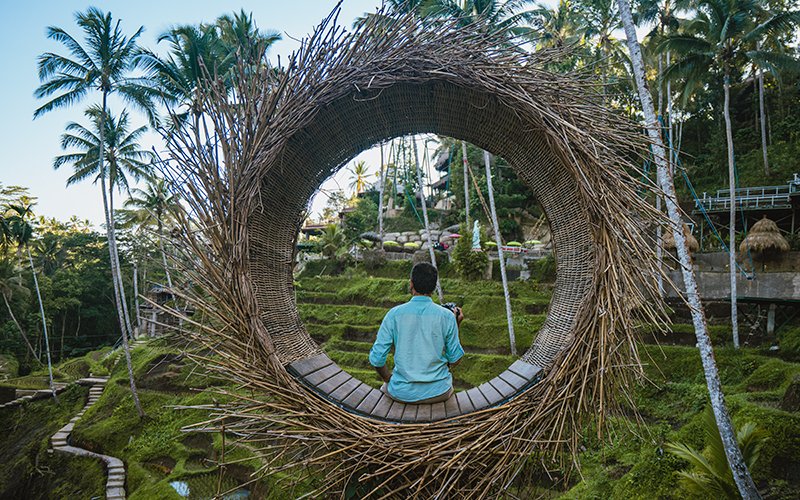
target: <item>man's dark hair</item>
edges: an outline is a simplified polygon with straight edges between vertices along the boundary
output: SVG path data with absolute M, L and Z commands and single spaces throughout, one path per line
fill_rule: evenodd
M 413 266 L 411 274 L 411 280 L 417 293 L 425 295 L 429 295 L 435 290 L 438 276 L 438 271 L 432 264 L 425 262 L 420 262 Z

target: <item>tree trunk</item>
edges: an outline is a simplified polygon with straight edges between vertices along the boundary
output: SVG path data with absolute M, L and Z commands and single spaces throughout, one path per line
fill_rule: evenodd
M 419 163 L 417 148 L 416 138 L 412 136 L 412 145 L 417 176 L 419 194 L 421 199 L 421 203 L 423 214 L 423 219 L 425 227 L 426 237 L 431 264 L 438 270 L 436 259 L 431 237 L 430 230 L 426 199 L 424 192 L 421 167 Z M 440 303 L 444 303 L 443 293 L 440 282 L 440 279 L 437 273 L 437 279 L 436 288 Z
M 141 330 L 141 320 L 139 298 L 138 273 L 138 264 L 134 258 L 133 267 L 133 292 L 134 296 L 135 318 L 136 321 L 134 338 L 139 337 Z
M 13 313 L 12 309 L 6 295 L 2 293 L 2 297 L 11 318 L 13 322 L 16 326 L 24 341 L 31 353 L 37 361 L 41 362 L 27 336 Z
M 736 187 L 734 153 L 729 105 L 730 99 L 730 78 L 726 71 L 724 78 L 724 115 L 726 131 L 728 164 L 730 194 L 729 225 L 729 265 L 730 287 L 731 309 L 731 320 L 733 344 L 737 350 L 739 347 L 738 315 L 737 298 L 737 279 L 735 230 L 736 222 L 736 196 L 735 191 Z
M 511 354 L 517 357 L 517 352 L 508 284 L 501 238 L 497 216 L 492 183 L 491 164 L 490 153 L 484 150 L 483 155 L 486 174 L 487 187 L 494 234 L 497 247 L 502 282 L 504 293 L 509 338 Z
M 465 141 L 461 141 L 462 151 L 463 176 L 464 188 L 465 223 L 468 229 L 470 225 L 470 201 L 469 197 L 468 166 L 467 149 Z
M 42 324 L 48 369 L 49 379 L 49 384 L 54 400 L 58 403 L 58 399 L 55 391 L 50 350 L 46 319 L 40 290 L 37 276 L 30 248 L 26 246 L 26 249 L 33 277 L 34 284 L 38 300 Z
M 59 361 L 63 361 L 64 357 L 64 342 L 66 323 L 66 309 L 62 316 L 61 332 L 60 341 L 60 346 Z
M 673 182 L 667 168 L 664 144 L 659 134 L 659 128 L 654 112 L 652 98 L 646 86 L 644 75 L 644 64 L 633 21 L 628 0 L 617 0 L 626 35 L 636 82 L 657 167 L 658 182 L 665 195 L 667 210 L 671 223 L 686 291 L 686 298 L 689 305 L 713 411 L 719 432 L 723 442 L 727 459 L 740 494 L 746 500 L 760 498 L 737 443 L 732 423 L 725 403 L 711 342 L 708 335 L 705 313 L 699 298 L 694 274 L 682 225 Z
M 763 71 L 760 67 L 758 70 L 758 82 L 759 104 L 759 113 L 760 117 L 762 150 L 765 177 L 771 175 L 768 159 L 767 142 L 766 120 L 764 86 Z M 757 42 L 757 50 L 760 50 L 760 42 Z
M 113 248 L 115 268 L 116 270 L 115 277 L 118 284 L 119 292 L 126 329 L 129 339 L 132 339 L 133 329 L 128 308 L 128 304 L 122 274 L 120 261 L 116 239 L 116 234 L 114 214 L 113 186 L 109 183 L 108 187 L 109 191 L 108 205 L 109 215 L 108 221 L 111 229 L 109 233 L 111 236 L 110 242 Z
M 168 287 L 172 294 L 173 285 L 168 265 L 163 238 L 163 223 L 161 219 L 161 215 L 159 212 L 157 222 L 158 226 L 159 246 L 162 257 L 162 262 L 164 269 Z
M 378 232 L 381 242 L 383 241 L 384 231 L 383 223 L 384 195 L 385 176 L 384 161 L 384 143 L 380 142 L 380 160 L 379 193 L 378 218 Z
M 118 268 L 119 264 L 116 253 L 116 243 L 114 235 L 113 215 L 106 190 L 105 177 L 106 173 L 103 167 L 105 150 L 104 137 L 104 127 L 106 112 L 106 102 L 107 96 L 104 91 L 100 128 L 100 151 L 98 160 L 99 164 L 100 179 L 109 248 L 111 271 L 114 287 L 118 318 L 120 325 L 123 348 L 125 355 L 128 370 L 130 386 L 135 407 L 140 417 L 144 418 L 145 414 L 141 406 L 135 384 L 128 340 L 128 324 L 125 320 L 124 303 L 124 296 L 122 295 L 120 275 Z

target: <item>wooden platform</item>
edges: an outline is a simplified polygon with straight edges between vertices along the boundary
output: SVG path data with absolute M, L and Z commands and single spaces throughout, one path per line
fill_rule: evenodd
M 542 372 L 540 367 L 519 360 L 514 362 L 508 369 L 490 381 L 469 390 L 456 393 L 447 402 L 431 404 L 407 404 L 396 401 L 380 391 L 360 381 L 344 371 L 325 354 L 321 354 L 292 363 L 286 368 L 303 383 L 327 399 L 350 411 L 369 417 L 396 422 L 413 423 L 429 422 L 457 416 L 501 404 L 537 382 Z

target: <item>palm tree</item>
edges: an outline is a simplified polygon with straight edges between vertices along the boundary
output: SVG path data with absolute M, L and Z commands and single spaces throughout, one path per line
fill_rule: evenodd
M 160 57 L 153 52 L 145 49 L 139 50 L 133 60 L 146 71 L 148 80 L 153 92 L 159 93 L 163 102 L 170 107 L 181 109 L 173 111 L 171 128 L 182 128 L 191 117 L 199 145 L 199 123 L 202 112 L 201 98 L 206 75 L 225 74 L 230 70 L 233 61 L 229 58 L 225 46 L 220 39 L 217 29 L 212 25 L 184 25 L 174 27 L 159 36 L 158 43 L 167 42 L 170 49 L 168 57 Z
M 621 42 L 611 35 L 621 28 L 615 0 L 586 0 L 581 9 L 584 23 L 585 36 L 592 40 L 593 59 L 600 67 L 603 100 L 606 101 L 607 89 L 609 81 L 608 68 L 624 68 L 628 62 Z M 621 71 L 617 72 L 627 75 L 627 71 Z
M 4 257 L 0 259 L 0 294 L 2 298 L 11 319 L 19 332 L 21 337 L 36 361 L 40 361 L 31 343 L 14 313 L 10 303 L 13 296 L 18 295 L 26 295 L 31 292 L 26 288 L 15 263 L 10 259 Z
M 355 163 L 350 171 L 352 181 L 349 186 L 354 189 L 356 194 L 359 194 L 363 192 L 366 186 L 368 173 L 368 168 L 365 162 L 362 160 Z
M 85 36 L 83 44 L 61 28 L 52 26 L 47 29 L 47 37 L 63 44 L 70 54 L 70 57 L 50 52 L 41 55 L 38 60 L 39 79 L 42 83 L 35 92 L 36 98 L 51 98 L 34 112 L 34 119 L 52 110 L 69 106 L 83 99 L 90 91 L 99 90 L 102 96 L 98 124 L 99 137 L 96 143 L 98 150 L 94 154 L 97 159 L 97 171 L 101 173 L 101 186 L 105 197 L 104 181 L 113 179 L 105 173 L 104 162 L 106 158 L 104 135 L 106 131 L 107 99 L 110 94 L 117 94 L 145 112 L 152 123 L 157 121 L 154 103 L 156 95 L 150 86 L 142 85 L 141 80 L 129 77 L 129 72 L 137 63 L 133 57 L 138 51 L 137 41 L 143 30 L 142 26 L 130 37 L 126 37 L 121 30 L 119 21 L 114 22 L 110 13 L 105 13 L 91 6 L 85 13 L 75 13 L 76 23 Z M 124 312 L 126 303 L 112 216 L 107 210 L 105 216 L 113 283 L 123 339 L 130 333 L 130 320 Z M 106 203 L 104 197 L 104 207 L 114 206 Z M 138 397 L 134 394 L 139 412 Z M 127 343 L 125 339 L 126 352 L 128 356 Z
M 658 182 L 665 198 L 667 211 L 671 223 L 686 293 L 686 299 L 689 305 L 708 389 L 712 408 L 720 436 L 724 445 L 725 454 L 740 493 L 744 499 L 760 498 L 741 452 L 737 444 L 731 418 L 726 406 L 711 342 L 708 332 L 705 312 L 699 298 L 695 276 L 684 232 L 674 184 L 666 160 L 666 149 L 660 134 L 661 127 L 656 118 L 652 97 L 646 83 L 644 62 L 628 0 L 618 0 L 619 11 L 625 32 L 635 79 L 657 170 Z
M 663 77 L 670 79 L 681 77 L 685 80 L 684 101 L 697 88 L 703 85 L 708 74 L 716 74 L 722 77 L 724 93 L 723 115 L 725 123 L 730 194 L 729 227 L 729 260 L 731 303 L 731 321 L 734 347 L 739 348 L 737 299 L 735 231 L 736 203 L 736 180 L 733 135 L 730 113 L 730 86 L 734 72 L 743 59 L 765 64 L 777 57 L 766 51 L 748 51 L 749 45 L 761 39 L 764 34 L 786 31 L 790 27 L 800 22 L 800 12 L 788 11 L 773 13 L 763 8 L 758 0 L 701 0 L 697 5 L 697 16 L 688 22 L 683 32 L 669 35 L 660 46 L 661 51 L 671 50 L 682 57 L 667 68 Z M 756 25 L 753 19 L 766 18 L 763 23 Z
M 221 42 L 227 50 L 229 57 L 236 57 L 242 60 L 247 68 L 255 68 L 264 63 L 266 53 L 270 46 L 281 39 L 281 35 L 276 31 L 261 31 L 256 25 L 253 19 L 252 13 L 247 13 L 243 9 L 232 15 L 223 15 L 217 19 L 216 24 Z
M 481 21 L 490 31 L 501 33 L 508 36 L 512 36 L 527 33 L 527 29 L 522 28 L 523 23 L 531 19 L 533 11 L 523 9 L 534 4 L 534 0 L 428 0 L 421 10 L 428 16 L 441 19 L 456 19 L 459 25 L 467 26 Z
M 40 289 L 32 255 L 30 249 L 30 244 L 33 234 L 33 229 L 28 220 L 32 215 L 31 206 L 24 198 L 21 204 L 17 205 L 8 205 L 11 215 L 8 219 L 9 230 L 13 240 L 19 248 L 24 248 L 27 253 L 39 305 L 47 360 L 49 379 L 49 385 L 54 399 L 58 401 L 55 390 L 49 341 L 46 318 Z
M 347 252 L 347 239 L 345 234 L 337 224 L 328 224 L 324 229 L 318 240 L 318 247 L 323 256 L 330 259 L 341 257 Z
M 164 221 L 169 219 L 179 208 L 178 197 L 168 189 L 165 179 L 161 178 L 149 179 L 144 190 L 137 188 L 132 191 L 131 197 L 124 202 L 125 208 L 134 210 L 133 216 L 140 227 L 148 226 L 156 223 L 158 240 L 168 287 L 172 291 L 173 285 L 168 265 L 163 239 L 163 231 Z
M 95 105 L 89 108 L 85 113 L 91 124 L 91 129 L 74 122 L 68 124 L 61 138 L 61 149 L 71 148 L 77 151 L 56 157 L 53 165 L 56 170 L 65 164 L 73 165 L 74 173 L 67 180 L 67 186 L 92 178 L 94 183 L 99 181 L 103 201 L 109 244 L 116 244 L 114 220 L 114 205 L 113 196 L 115 189 L 129 191 L 129 176 L 135 180 L 148 176 L 150 166 L 147 162 L 153 159 L 151 153 L 140 149 L 138 142 L 148 127 L 143 126 L 129 132 L 129 117 L 127 112 L 123 110 L 118 119 L 106 110 Z M 111 253 L 112 276 L 121 278 L 115 284 L 115 297 L 117 301 L 117 308 L 133 397 L 139 415 L 144 416 L 135 387 L 128 340 L 133 331 L 122 284 L 117 251 Z
M 679 471 L 680 482 L 684 489 L 700 498 L 738 498 L 738 492 L 726 459 L 725 451 L 710 407 L 705 408 L 702 428 L 705 434 L 708 454 L 682 443 L 665 443 L 665 449 L 672 454 L 690 463 L 694 470 L 690 472 Z M 741 449 L 748 468 L 752 468 L 758 460 L 761 448 L 766 438 L 766 433 L 752 422 L 747 422 L 739 430 L 736 435 L 738 445 Z

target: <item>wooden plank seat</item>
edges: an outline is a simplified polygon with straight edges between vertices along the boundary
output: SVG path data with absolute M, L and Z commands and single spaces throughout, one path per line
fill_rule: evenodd
M 445 402 L 432 404 L 408 404 L 393 400 L 379 390 L 373 388 L 344 371 L 325 354 L 322 354 L 296 361 L 287 366 L 288 371 L 302 383 L 323 397 L 347 410 L 364 416 L 393 422 L 414 423 L 429 422 L 457 416 L 505 403 L 538 381 L 542 375 L 541 368 L 518 359 L 508 369 L 493 379 L 479 386 L 455 394 Z

